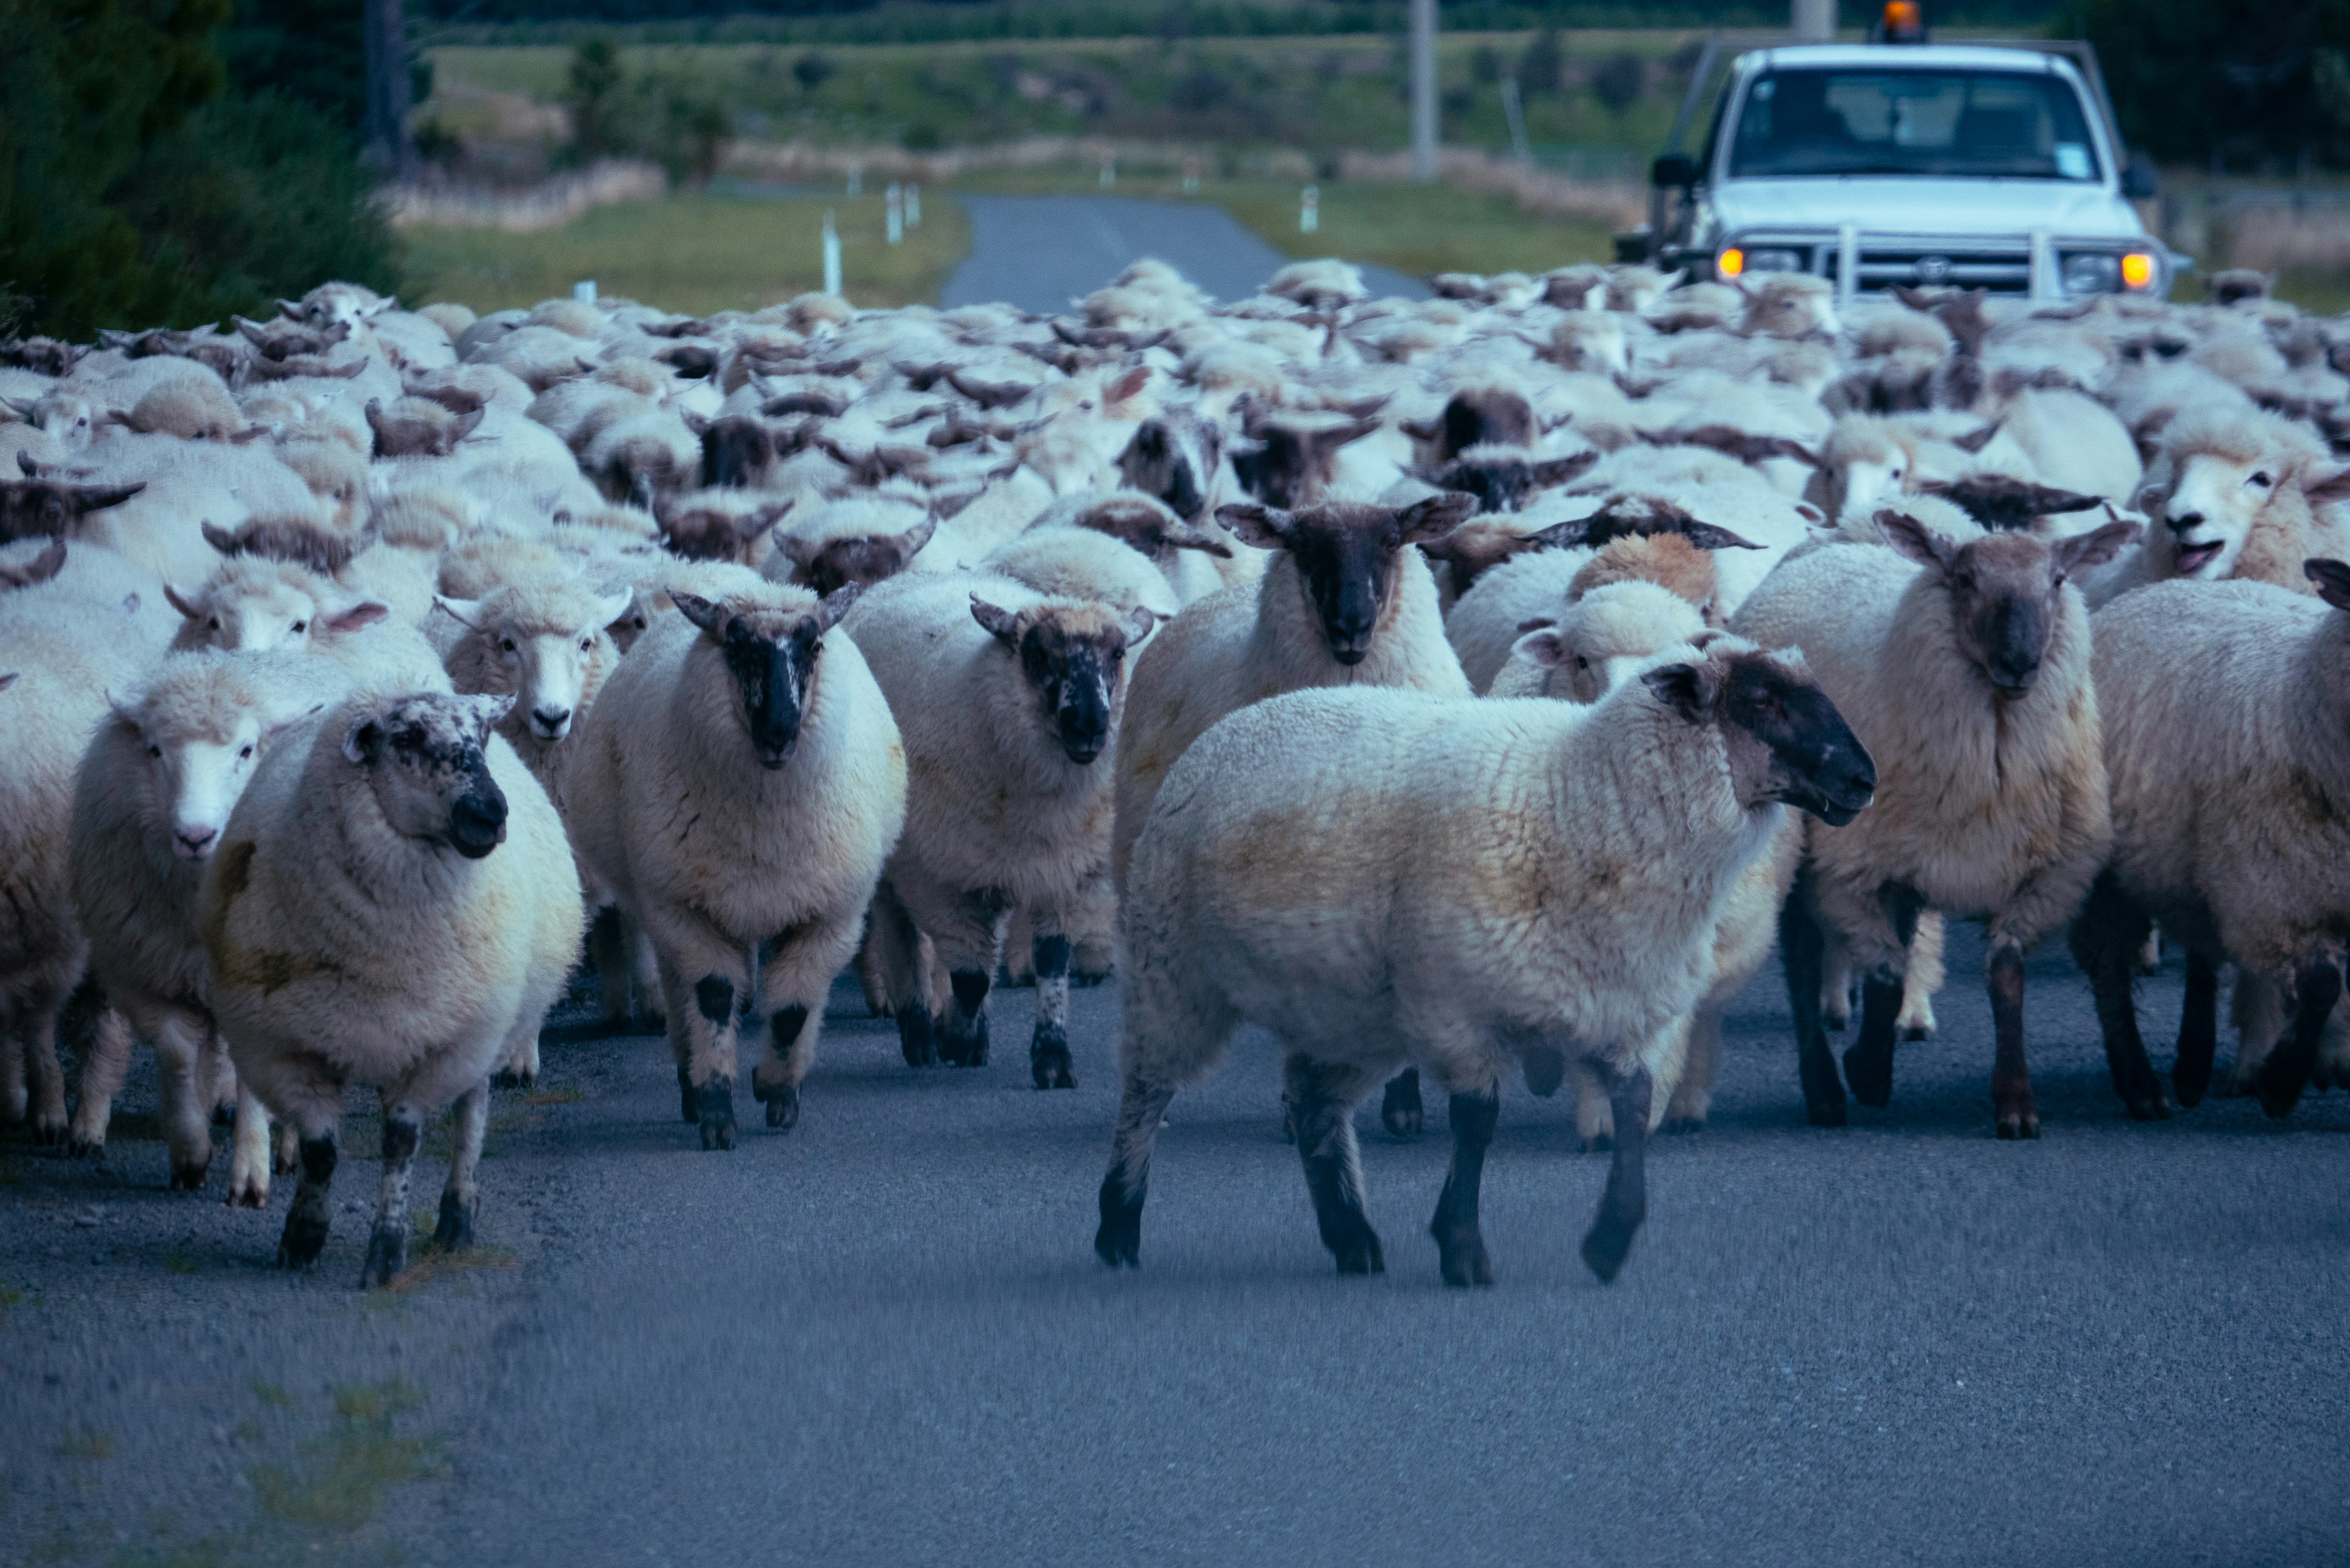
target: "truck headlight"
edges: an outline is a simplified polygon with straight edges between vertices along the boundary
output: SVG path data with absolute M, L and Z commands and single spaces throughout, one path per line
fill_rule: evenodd
M 2152 287 L 2157 278 L 2155 257 L 2148 253 L 2128 253 L 2122 256 L 2120 263 L 2120 275 L 2123 285 L 2130 290 L 2143 290 Z
M 1803 252 L 1790 248 L 1758 248 L 1746 252 L 1745 270 L 1750 273 L 1795 272 L 1804 270 L 1805 259 Z
M 2122 259 L 2110 254 L 2086 253 L 2066 256 L 2062 263 L 2061 274 L 2064 292 L 2073 295 L 2087 295 L 2116 292 L 2122 284 Z

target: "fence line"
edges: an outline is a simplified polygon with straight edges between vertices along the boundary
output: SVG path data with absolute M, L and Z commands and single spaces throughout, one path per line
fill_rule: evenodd
M 525 191 L 503 191 L 488 187 L 416 182 L 387 185 L 380 195 L 390 222 L 396 228 L 421 224 L 493 228 L 524 232 L 562 227 L 597 206 L 660 198 L 668 186 L 661 168 L 650 162 L 614 160 L 555 177 Z

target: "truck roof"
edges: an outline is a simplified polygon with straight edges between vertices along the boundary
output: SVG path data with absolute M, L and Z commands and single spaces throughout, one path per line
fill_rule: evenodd
M 2052 54 L 2026 48 L 1961 45 L 1810 45 L 1783 47 L 1754 51 L 1739 57 L 1740 67 L 1866 67 L 1877 69 L 1984 68 L 2073 74 L 2069 63 Z

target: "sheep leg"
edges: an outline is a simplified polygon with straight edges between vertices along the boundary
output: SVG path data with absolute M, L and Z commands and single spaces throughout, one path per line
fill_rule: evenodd
M 1416 1137 L 1424 1126 L 1424 1107 L 1419 1073 L 1418 1067 L 1409 1067 L 1388 1081 L 1383 1090 L 1381 1121 L 1391 1137 L 1404 1141 Z
M 306 1269 L 317 1262 L 328 1237 L 331 1184 L 338 1159 L 334 1126 L 330 1123 L 314 1134 L 308 1127 L 303 1127 L 299 1144 L 300 1183 L 291 1203 L 282 1235 L 276 1261 L 281 1268 Z
M 299 1167 L 299 1149 L 301 1135 L 298 1127 L 290 1118 L 280 1121 L 275 1139 L 271 1167 L 272 1175 L 286 1175 L 295 1173 Z
M 1846 1122 L 1846 1092 L 1827 1041 L 1822 1015 L 1822 983 L 1825 962 L 1826 935 L 1809 901 L 1810 873 L 1801 872 L 1780 916 L 1780 941 L 1799 1057 L 1799 1074 L 1809 1121 L 1815 1127 L 1841 1127 Z
M 587 942 L 589 962 L 598 980 L 600 1015 L 606 1026 L 614 1033 L 624 1032 L 631 1022 L 632 955 L 629 952 L 619 911 L 616 906 L 607 906 L 596 912 L 588 927 Z
M 868 909 L 852 965 L 853 971 L 868 1011 L 868 1016 L 877 1018 L 890 1015 L 892 1010 L 875 930 L 874 910 Z
M 225 1043 L 216 1029 L 208 1029 L 204 1052 L 200 1059 L 199 1075 L 200 1092 L 215 1125 L 231 1127 L 239 1099 L 238 1079 Z
M 405 1269 L 410 1228 L 407 1201 L 414 1159 L 421 1140 L 421 1115 L 414 1105 L 394 1101 L 387 1094 L 382 1107 L 382 1171 L 375 1222 L 362 1272 L 361 1285 L 386 1286 Z
M 1881 966 L 1867 977 L 1863 985 L 1863 1022 L 1857 1041 L 1846 1051 L 1842 1064 L 1854 1096 L 1866 1106 L 1879 1108 L 1889 1102 L 1893 1086 L 1894 1056 L 1899 1032 L 1898 1020 L 1903 1006 L 1904 980 L 1888 966 Z M 1878 890 L 1878 902 L 1905 960 L 1915 938 L 1923 907 L 1922 896 L 1904 884 L 1887 883 Z
M 1105 865 L 1101 873 L 1080 886 L 1073 916 L 1064 923 L 1071 939 L 1070 983 L 1082 989 L 1097 985 L 1107 980 L 1114 968 L 1115 937 L 1118 913 L 1117 895 Z
M 1492 1285 L 1492 1276 L 1478 1219 L 1482 1167 L 1498 1118 L 1501 1088 L 1496 1081 L 1480 1089 L 1451 1094 L 1448 1115 L 1454 1139 L 1453 1158 L 1430 1231 L 1440 1245 L 1441 1276 L 1448 1286 Z
M 1126 1069 L 1110 1161 L 1098 1193 L 1100 1221 L 1094 1245 L 1097 1257 L 1109 1268 L 1139 1267 L 1140 1225 L 1156 1137 L 1177 1087 L 1173 1081 L 1154 1078 L 1131 1064 Z
M 1685 1069 L 1668 1103 L 1663 1127 L 1668 1132 L 1693 1132 L 1703 1128 L 1710 1110 L 1711 1086 L 1717 1075 L 1721 1045 L 1723 1013 L 1721 1004 L 1711 1002 L 1702 1005 L 1691 1023 Z
M 2329 1016 L 2343 990 L 2341 955 L 2314 950 L 2304 957 L 2294 980 L 2294 1010 L 2292 1026 L 2260 1065 L 2256 1087 L 2263 1109 L 2272 1118 L 2289 1116 L 2307 1084 Z
M 460 1251 L 473 1247 L 479 1204 L 477 1172 L 484 1141 L 489 1106 L 489 1085 L 479 1082 L 459 1097 L 452 1110 L 452 1150 L 450 1170 L 441 1200 L 434 1239 L 434 1246 L 442 1251 Z
M 1072 943 L 1059 927 L 1058 913 L 1039 911 L 1031 943 L 1036 992 L 1035 1020 L 1031 1046 L 1032 1075 L 1035 1089 L 1075 1088 L 1073 1061 L 1067 1039 Z
M 665 1000 L 665 1033 L 671 1050 L 680 1093 L 681 1119 L 689 1125 L 700 1125 L 699 1101 L 689 1066 L 691 1054 L 688 1034 L 689 1008 L 684 1004 L 682 982 L 665 963 L 660 966 L 660 980 Z
M 2239 964 L 2230 1008 L 2231 1017 L 2238 1034 L 2238 1043 L 2224 1092 L 2231 1097 L 2253 1094 L 2262 1064 L 2286 1026 L 2283 988 L 2273 975 L 2249 971 Z
M 732 1150 L 736 1137 L 733 1099 L 739 1032 L 737 986 L 731 976 L 714 971 L 703 975 L 694 985 L 694 1017 L 687 1019 L 687 1080 L 691 1085 L 703 1150 Z
M 1562 1077 L 1573 1086 L 1579 1151 L 1584 1153 L 1603 1152 L 1612 1147 L 1615 1129 L 1606 1075 L 1593 1063 L 1580 1058 L 1563 1060 Z
M 271 1146 L 269 1118 L 265 1108 L 248 1086 L 239 1084 L 237 1110 L 232 1135 L 232 1159 L 227 1200 L 229 1207 L 267 1208 L 271 1170 Z
M 2191 950 L 2186 956 L 2184 1002 L 2172 1087 L 2180 1106 L 2193 1107 L 2204 1097 L 2210 1085 L 2218 1035 L 2218 966 Z
M 2037 1138 L 2039 1131 L 2035 1102 L 2029 1079 L 2023 1032 L 2024 964 L 2021 947 L 2010 940 L 1994 945 L 1987 964 L 1987 981 L 1994 1024 L 1995 1050 L 1992 1091 L 1998 1136 L 2003 1139 Z
M 895 1016 L 905 1063 L 917 1068 L 939 1064 L 937 1017 L 920 935 L 909 909 L 886 879 L 878 887 L 868 915 L 868 940 L 889 1012 Z
M 130 1065 L 134 1034 L 127 1017 L 110 1007 L 101 1014 L 89 1049 L 82 1060 L 77 1100 L 68 1142 L 68 1154 L 102 1158 L 114 1099 L 120 1095 Z
M 1383 1250 L 1364 1212 L 1362 1176 L 1351 1111 L 1366 1087 L 1362 1069 L 1353 1064 L 1318 1063 L 1302 1053 L 1292 1053 L 1284 1064 L 1285 1096 L 1323 1242 L 1334 1255 L 1341 1276 L 1384 1272 Z
M 2115 1088 L 2134 1120 L 2158 1119 L 2168 1116 L 2168 1105 L 2145 1048 L 2135 1009 L 2133 993 L 2139 950 L 2153 922 L 2126 897 L 2109 872 L 2097 877 L 2084 909 L 2072 927 L 2071 947 L 2075 961 L 2090 977 Z
M 1922 1042 L 1931 1037 L 1938 1025 L 1931 1000 L 1943 984 L 1944 921 L 1939 913 L 1929 910 L 1920 915 L 1908 946 L 1904 971 L 1902 1006 L 1895 1023 L 1898 1040 L 1905 1043 Z
M 29 1111 L 29 1092 L 24 1017 L 9 1019 L 6 1029 L 0 1031 L 0 1113 L 10 1127 L 23 1124 Z
M 65 1142 L 68 1122 L 63 1071 L 58 1058 L 57 1043 L 62 1002 L 51 1002 L 31 1012 L 29 1028 L 25 1034 L 26 1069 L 30 1093 L 30 1112 L 36 1140 L 44 1145 Z
M 1021 989 L 1037 982 L 1039 977 L 1032 963 L 1035 940 L 1043 934 L 1045 912 L 1022 905 L 1014 909 L 1008 917 L 1003 956 L 994 978 L 997 984 Z
M 1621 1268 L 1646 1213 L 1645 1148 L 1653 1088 L 1651 1077 L 1644 1067 L 1611 1070 L 1609 1090 L 1613 1116 L 1620 1134 L 1616 1139 L 1607 1182 L 1596 1217 L 1581 1245 L 1582 1257 L 1603 1283 L 1611 1282 Z
M 199 1069 L 209 1033 L 191 1015 L 174 1010 L 160 1019 L 154 1041 L 159 1079 L 159 1099 L 172 1168 L 171 1190 L 200 1190 L 204 1184 L 213 1150 L 209 1125 L 209 1096 L 202 1091 Z
M 801 1086 L 816 1055 L 826 995 L 854 936 L 845 921 L 795 928 L 769 943 L 761 968 L 761 1006 L 768 1020 L 769 1050 L 752 1075 L 754 1096 L 765 1106 L 766 1126 L 786 1130 L 795 1125 L 801 1110 Z

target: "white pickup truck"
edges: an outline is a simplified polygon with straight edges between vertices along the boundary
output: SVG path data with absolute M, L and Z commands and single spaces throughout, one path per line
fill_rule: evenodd
M 2013 46 L 1868 44 L 1760 47 L 1734 57 L 1700 153 L 1679 151 L 1717 58 L 1718 42 L 1702 57 L 1669 145 L 1653 165 L 1650 220 L 1646 231 L 1619 238 L 1619 255 L 1721 280 L 1773 272 L 1804 272 L 1834 280 L 1841 298 L 1898 286 L 1977 287 L 2047 303 L 2111 293 L 2165 297 L 2180 259 L 2147 233 L 2132 202 L 2154 195 L 2152 170 L 2126 158 L 2086 44 Z

